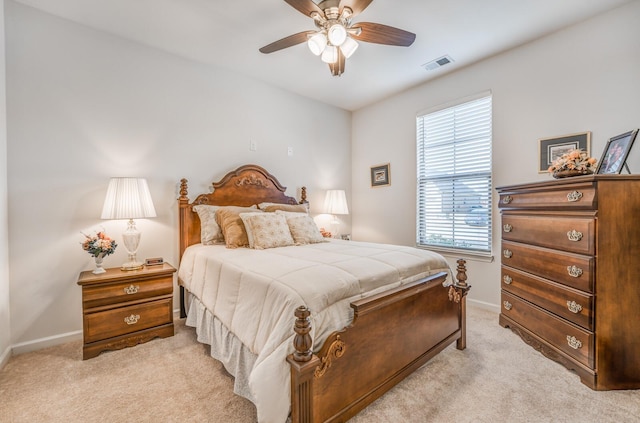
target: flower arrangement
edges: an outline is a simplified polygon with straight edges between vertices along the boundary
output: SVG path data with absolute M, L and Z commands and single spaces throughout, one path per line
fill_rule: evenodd
M 96 235 L 90 236 L 86 234 L 82 233 L 85 237 L 85 239 L 82 243 L 83 249 L 89 253 L 93 257 L 97 257 L 101 255 L 106 256 L 114 253 L 117 246 L 116 242 L 104 233 L 104 231 L 96 232 Z
M 563 154 L 560 158 L 556 159 L 548 169 L 548 172 L 554 174 L 563 171 L 576 171 L 576 173 L 588 174 L 592 173 L 597 161 L 596 158 L 588 157 L 587 153 L 578 148 L 567 153 Z

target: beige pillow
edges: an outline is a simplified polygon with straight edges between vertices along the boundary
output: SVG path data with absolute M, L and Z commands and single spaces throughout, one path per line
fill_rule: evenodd
M 258 214 L 264 214 L 264 212 L 259 210 L 256 210 L 258 211 L 244 213 L 240 213 L 240 217 L 242 220 L 246 231 L 250 249 L 251 248 L 254 248 L 254 245 L 252 229 L 249 221 L 248 220 L 249 217 Z
M 308 208 L 306 204 L 299 204 L 295 205 L 289 204 L 267 203 L 259 203 L 258 208 L 266 212 L 274 212 L 278 210 L 293 212 L 308 213 Z
M 215 214 L 219 207 L 220 206 L 202 205 L 193 206 L 193 210 L 198 213 L 201 225 L 201 243 L 205 245 L 210 245 L 224 242 L 223 233 L 215 218 Z
M 251 233 L 252 243 L 251 247 L 257 249 L 264 249 L 288 246 L 294 245 L 294 241 L 292 237 L 285 217 L 281 215 L 270 213 L 242 213 L 241 217 L 244 222 L 248 232 Z
M 305 216 L 287 216 L 287 223 L 292 236 L 296 244 L 307 244 L 324 242 L 328 242 L 322 235 L 313 219 L 309 215 Z
M 224 236 L 225 243 L 228 248 L 248 247 L 249 243 L 244 224 L 239 215 L 242 213 L 251 212 L 256 212 L 257 209 L 249 207 L 227 206 L 219 207 L 215 214 L 215 218 L 217 223 L 220 227 Z

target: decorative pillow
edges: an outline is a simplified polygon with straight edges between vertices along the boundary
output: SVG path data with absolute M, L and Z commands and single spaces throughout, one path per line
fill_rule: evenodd
M 294 205 L 290 204 L 268 203 L 259 203 L 258 208 L 266 212 L 274 212 L 278 210 L 286 211 L 291 212 L 308 213 L 308 206 L 305 204 L 300 204 Z
M 292 236 L 296 244 L 308 244 L 312 243 L 329 242 L 325 240 L 313 219 L 307 215 L 305 216 L 287 216 L 287 223 Z
M 219 207 L 215 214 L 215 218 L 222 231 L 227 248 L 248 247 L 249 243 L 245 227 L 240 216 L 241 213 L 252 212 L 256 212 L 257 209 L 249 207 L 227 206 Z
M 201 205 L 193 206 L 193 210 L 198 213 L 201 225 L 201 243 L 205 245 L 210 245 L 223 242 L 224 240 L 222 231 L 215 218 L 215 214 L 219 207 L 220 206 Z
M 254 244 L 253 237 L 252 228 L 249 221 L 248 220 L 249 217 L 258 214 L 264 214 L 264 212 L 259 210 L 254 212 L 240 213 L 240 218 L 241 218 L 244 225 L 248 240 L 250 248 L 254 248 Z
M 294 245 L 294 241 L 292 237 L 285 217 L 281 215 L 269 213 L 242 213 L 241 217 L 245 223 L 247 229 L 252 235 L 252 248 L 259 249 L 263 249 L 281 247 Z

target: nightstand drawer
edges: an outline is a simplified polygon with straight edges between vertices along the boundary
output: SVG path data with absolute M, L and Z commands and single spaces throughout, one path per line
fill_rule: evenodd
M 172 307 L 172 298 L 165 298 L 159 300 L 87 314 L 85 314 L 84 323 L 84 344 L 134 332 L 173 322 Z
M 89 286 L 85 286 L 83 294 L 83 306 L 87 309 L 105 305 L 114 304 L 170 294 L 173 292 L 173 275 L 150 277 L 146 279 L 142 278 L 130 281 L 125 281 L 118 283 Z
M 588 332 L 552 315 L 545 311 L 503 291 L 501 313 L 536 334 L 555 347 L 590 368 L 594 369 L 594 336 L 592 332 Z

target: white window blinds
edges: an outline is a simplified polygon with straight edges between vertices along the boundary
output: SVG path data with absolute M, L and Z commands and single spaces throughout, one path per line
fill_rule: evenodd
M 417 117 L 417 246 L 446 250 L 472 252 L 482 255 L 491 255 L 492 180 L 491 157 L 492 133 L 492 99 L 490 95 Z

